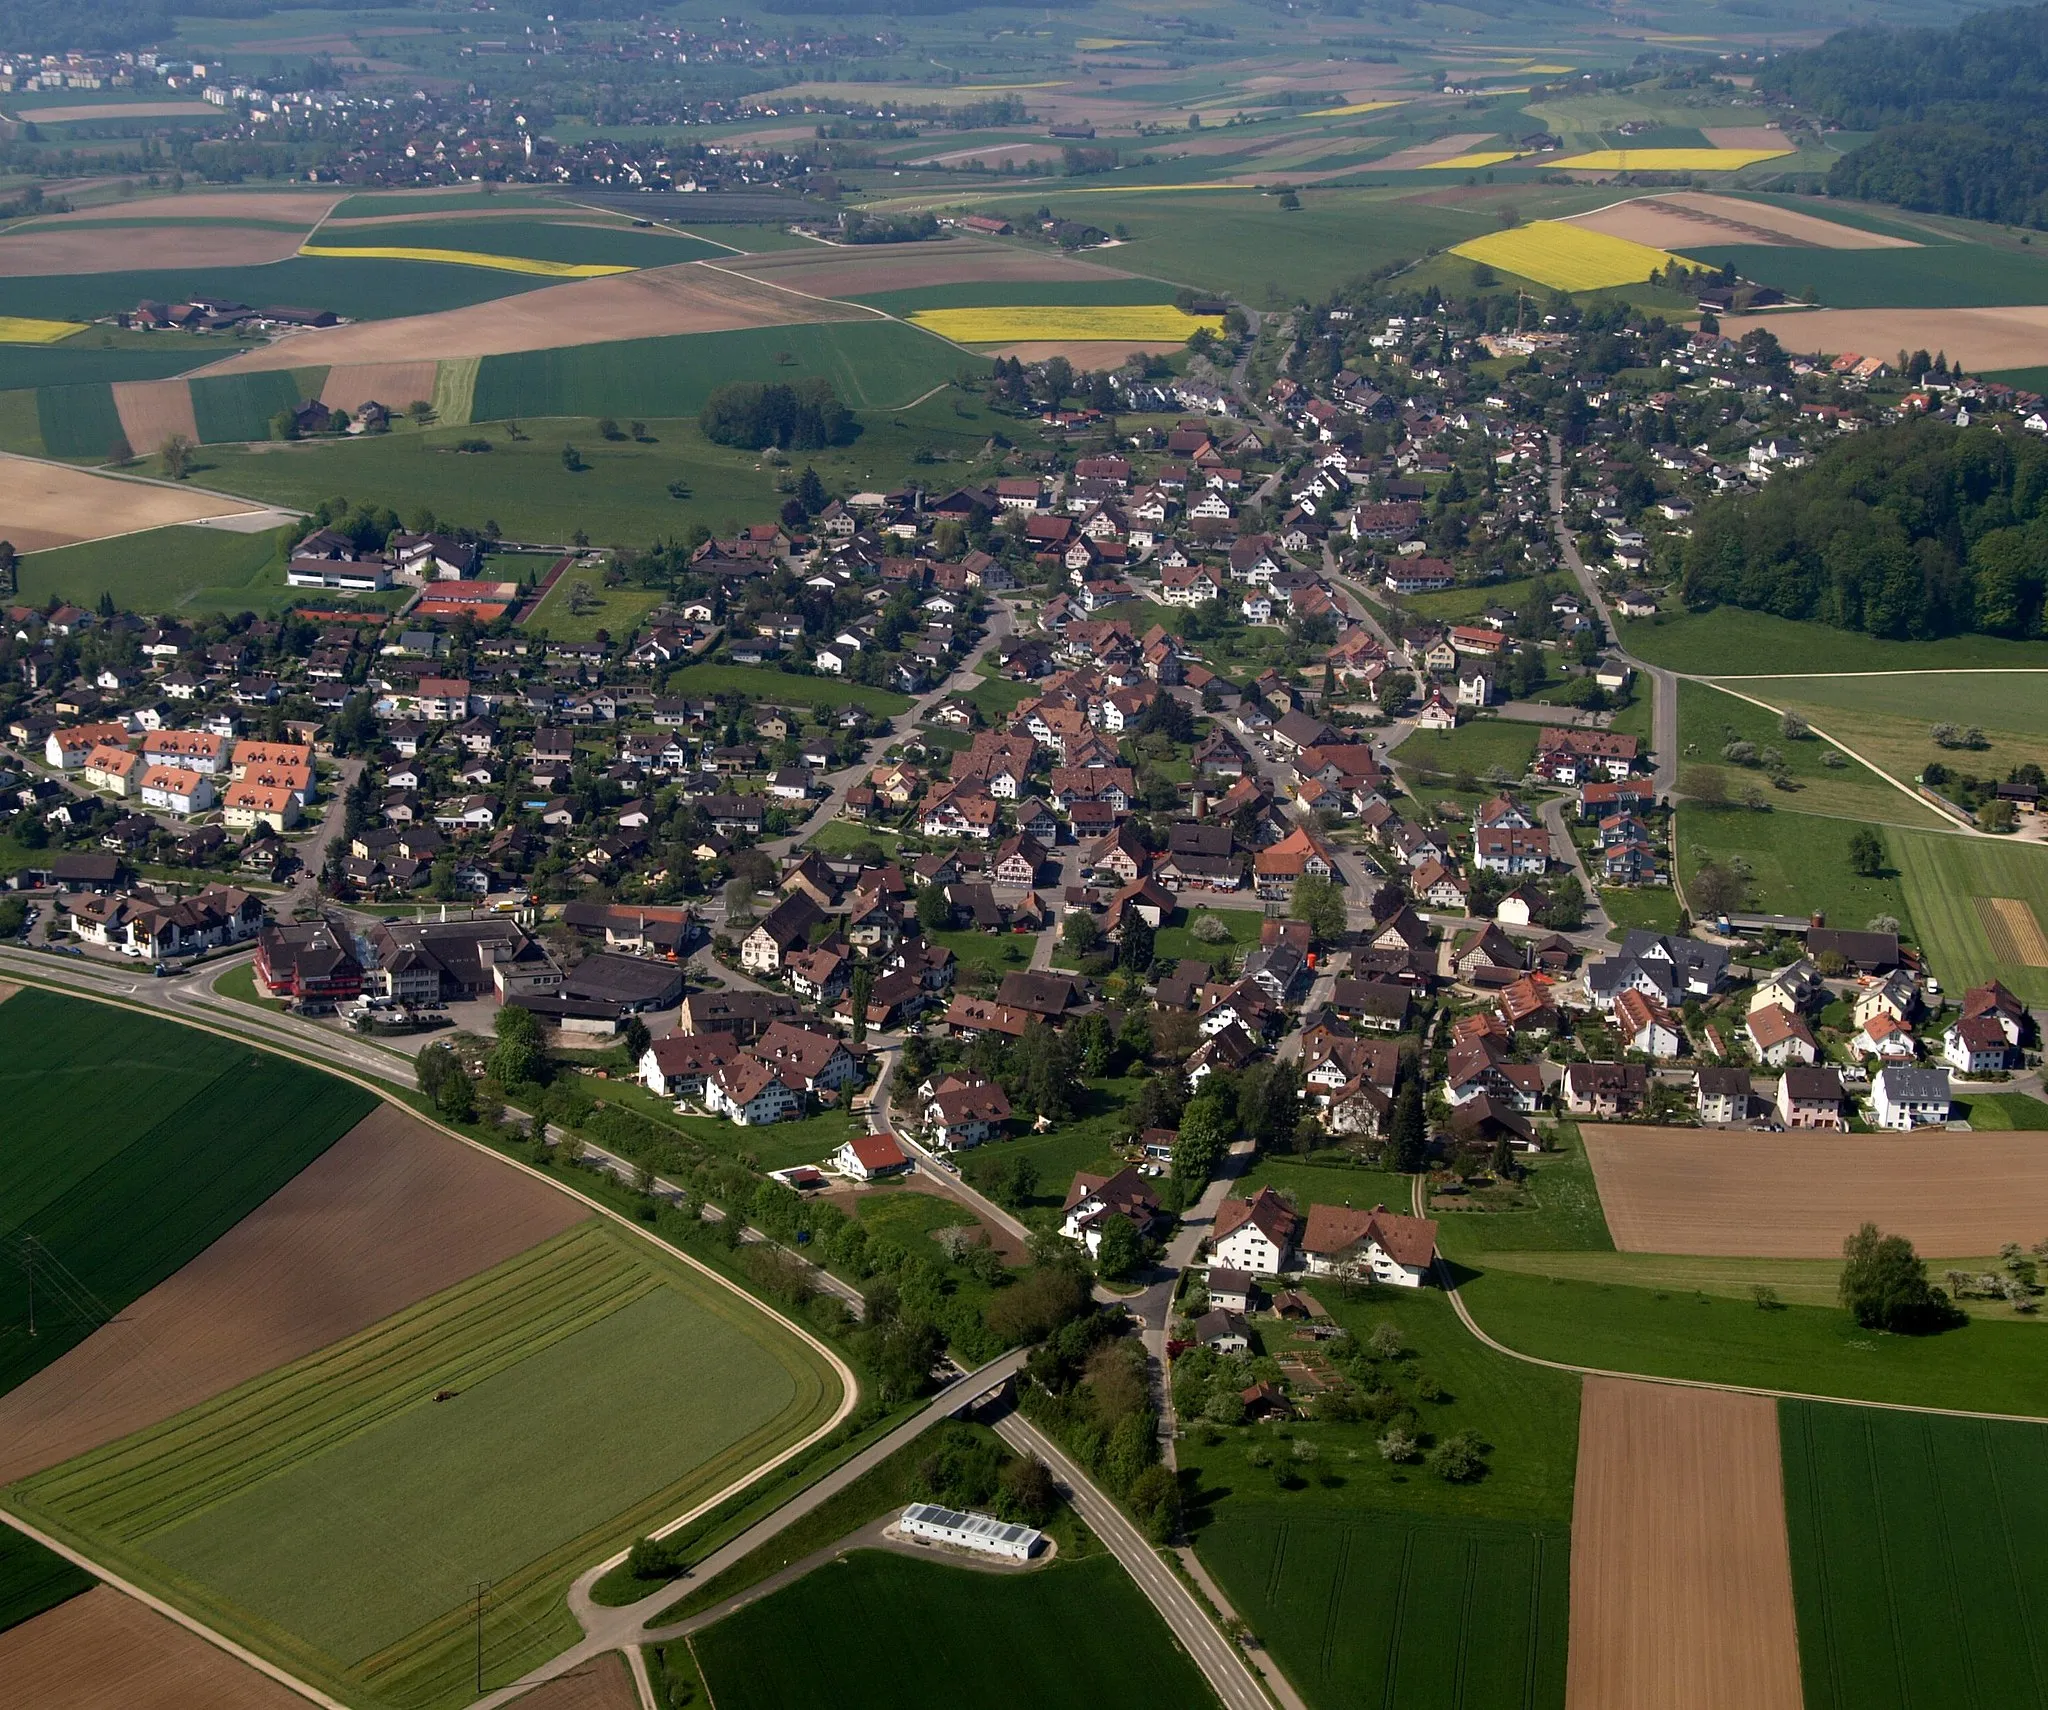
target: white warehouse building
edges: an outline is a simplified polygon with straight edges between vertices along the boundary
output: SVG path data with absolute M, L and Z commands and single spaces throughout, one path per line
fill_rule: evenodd
M 1035 1554 L 1043 1537 L 1039 1531 L 1019 1524 L 1004 1522 L 986 1515 L 956 1511 L 933 1504 L 914 1503 L 905 1508 L 898 1526 L 902 1534 L 1025 1561 Z

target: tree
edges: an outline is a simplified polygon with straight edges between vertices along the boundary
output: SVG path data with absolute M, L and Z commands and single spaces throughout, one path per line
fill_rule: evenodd
M 183 481 L 189 473 L 194 446 L 192 441 L 181 432 L 173 432 L 164 438 L 159 448 L 160 459 L 165 473 L 170 479 Z
M 1331 944 L 1342 938 L 1346 929 L 1347 913 L 1344 896 L 1331 879 L 1309 873 L 1296 881 L 1289 907 L 1290 918 L 1308 923 L 1317 944 Z
M 1726 776 L 1716 768 L 1697 766 L 1686 768 L 1680 780 L 1683 794 L 1704 806 L 1724 806 L 1729 798 Z
M 1479 1437 L 1471 1431 L 1461 1431 L 1442 1439 L 1427 1453 L 1426 1464 L 1429 1470 L 1446 1482 L 1471 1482 L 1483 1475 L 1486 1469 Z
M 916 905 L 916 914 L 921 928 L 928 933 L 949 930 L 953 923 L 953 908 L 945 893 L 945 887 L 935 882 L 924 886 L 919 892 Z
M 1707 862 L 1700 867 L 1688 887 L 1691 902 L 1699 914 L 1706 916 L 1723 914 L 1740 907 L 1745 895 L 1743 883 L 1729 868 L 1714 862 Z
M 829 499 L 822 481 L 813 467 L 807 465 L 799 477 L 795 495 L 807 514 L 815 516 L 827 506 Z
M 1141 977 L 1150 970 L 1154 957 L 1155 931 L 1144 918 L 1133 910 L 1127 912 L 1122 926 L 1119 953 L 1119 965 L 1132 974 Z
M 1851 867 L 1858 875 L 1870 878 L 1880 877 L 1884 871 L 1885 849 L 1880 836 L 1869 827 L 1860 827 L 1850 835 L 1848 846 L 1848 853 Z
M 1122 1280 L 1130 1276 L 1143 1259 L 1143 1243 L 1136 1226 L 1129 1218 L 1112 1215 L 1103 1222 L 1096 1258 L 1099 1273 L 1108 1280 Z
M 269 430 L 272 438 L 282 441 L 296 440 L 299 436 L 298 420 L 294 411 L 290 409 L 281 409 L 270 419 Z
M 1844 1263 L 1839 1285 L 1840 1301 L 1862 1327 L 1913 1335 L 1941 1330 L 1962 1322 L 1964 1315 L 1954 1307 L 1946 1293 L 1928 1283 L 1925 1266 L 1905 1236 L 1884 1235 L 1874 1223 L 1865 1223 L 1843 1243 Z
M 629 1065 L 636 1071 L 641 1060 L 651 1046 L 651 1036 L 644 1022 L 637 1016 L 630 1016 L 625 1022 L 621 1030 L 621 1039 Z
M 860 961 L 851 975 L 849 1000 L 852 1018 L 852 1042 L 857 1045 L 865 1041 L 867 1029 L 867 1010 L 874 982 L 874 971 L 871 963 Z
M 501 1086 L 543 1082 L 547 1077 L 547 1063 L 539 1021 L 531 1012 L 517 1005 L 506 1005 L 499 1010 L 494 1022 L 497 1043 L 488 1060 L 489 1071 Z
M 564 443 L 561 452 L 561 460 L 566 472 L 579 473 L 585 471 L 589 466 L 578 448 L 572 443 Z
M 1083 909 L 1076 908 L 1069 911 L 1062 924 L 1061 937 L 1063 945 L 1078 958 L 1092 951 L 1099 937 L 1099 929 L 1093 917 Z
M 1419 1083 L 1411 1079 L 1404 1084 L 1397 1094 L 1391 1115 L 1388 1142 L 1395 1168 L 1405 1173 L 1414 1174 L 1423 1171 L 1427 1161 L 1427 1130 Z
M 1780 724 L 1781 735 L 1788 740 L 1803 740 L 1812 737 L 1811 726 L 1798 714 L 1787 710 L 1781 715 Z
M 1000 1490 L 1010 1509 L 1026 1524 L 1041 1527 L 1057 1508 L 1058 1494 L 1052 1475 L 1044 1462 L 1035 1455 L 1026 1455 L 1009 1460 L 999 1477 Z

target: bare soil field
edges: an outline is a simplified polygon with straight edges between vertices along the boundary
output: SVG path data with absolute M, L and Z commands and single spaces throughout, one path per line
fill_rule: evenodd
M 2027 1232 L 2048 1226 L 2048 1136 L 2023 1132 L 1846 1135 L 1806 1131 L 1776 1134 L 1588 1124 L 1581 1126 L 1615 1247 L 1628 1252 L 1791 1258 L 1838 1258 L 1843 1240 L 1866 1220 L 1910 1238 L 1924 1257 L 1995 1253 L 2008 1241 L 2038 1239 Z
M 282 260 L 294 254 L 303 238 L 300 232 L 158 222 L 128 228 L 66 229 L 59 227 L 32 227 L 0 237 L 0 277 L 51 276 L 201 267 L 258 265 Z
M 1017 343 L 1001 346 L 974 346 L 985 355 L 1017 358 L 1026 362 L 1040 362 L 1057 355 L 1065 357 L 1077 371 L 1088 372 L 1120 368 L 1126 357 L 1134 351 L 1169 352 L 1182 348 L 1177 342 L 1147 340 L 1091 341 L 1042 341 Z
M 1710 145 L 1716 148 L 1738 150 L 1773 149 L 1790 149 L 1794 147 L 1781 128 L 1767 125 L 1716 127 L 1703 128 L 1702 133 Z
M 770 252 L 717 263 L 721 269 L 812 295 L 836 296 L 983 282 L 1104 281 L 1130 277 L 1118 269 L 1070 259 L 1055 252 L 1038 253 L 970 239 L 955 239 L 940 243 L 843 249 L 816 247 Z
M 1374 171 L 1394 171 L 1417 169 L 1473 151 L 1492 140 L 1494 133 L 1457 133 L 1399 150 L 1371 163 Z
M 580 1202 L 433 1131 L 406 1112 L 387 1106 L 372 1114 L 234 1229 L 84 1343 L 0 1400 L 0 1484 L 9 1483 L 170 1417 L 241 1383 L 331 1344 L 554 1236 L 590 1214 Z
M 189 388 L 182 378 L 135 382 L 115 382 L 111 388 L 125 437 L 136 452 L 145 455 L 160 447 L 169 435 L 177 432 L 197 444 L 199 433 Z
M 1824 310 L 1722 317 L 1723 332 L 1736 339 L 1757 326 L 1770 330 L 1787 351 L 1804 354 L 1817 351 L 1832 355 L 1853 352 L 1890 358 L 1899 348 L 1941 348 L 1973 373 L 2048 365 L 2048 304 L 1979 308 Z
M 1740 243 L 1837 249 L 1868 249 L 1916 247 L 1910 240 L 1858 229 L 1790 209 L 1703 193 L 1682 191 L 1631 199 L 1573 217 L 1573 223 L 1655 247 L 1717 243 Z
M 0 1684 L 6 1704 L 45 1710 L 306 1710 L 305 1699 L 134 1599 L 102 1584 L 0 1635 Z
M 18 550 L 31 551 L 173 524 L 259 511 L 266 507 L 216 493 L 131 481 L 31 458 L 0 453 L 0 535 L 11 540 Z
M 314 190 L 266 191 L 245 192 L 219 191 L 183 193 L 94 205 L 80 209 L 78 218 L 131 221 L 154 220 L 249 219 L 301 222 L 310 227 L 338 202 L 343 192 Z M 63 216 L 49 216 L 21 230 L 42 230 L 62 223 Z
M 1728 1710 L 1802 1710 L 1801 1674 L 1784 1505 L 1776 1404 L 1768 1398 L 1590 1377 L 1583 1385 L 1572 1532 L 1567 1710 Z
M 858 307 L 811 301 L 698 262 L 543 287 L 499 300 L 436 313 L 301 333 L 204 369 L 207 375 L 319 365 L 367 365 L 481 356 L 657 336 L 869 317 Z
M 0 1003 L 3 1003 L 13 996 L 17 995 L 22 988 L 18 985 L 10 982 L 0 981 Z
M 175 117 L 217 117 L 222 110 L 200 100 L 120 103 L 107 102 L 33 108 L 19 114 L 23 120 L 39 123 L 60 123 L 85 121 Z
M 1059 156 L 1046 142 L 1011 142 L 964 149 L 924 156 L 906 164 L 928 164 L 947 165 L 962 161 L 976 161 L 991 167 L 1037 161 L 1055 164 Z
M 321 390 L 320 401 L 331 409 L 343 409 L 352 413 L 365 402 L 375 400 L 398 412 L 415 400 L 433 400 L 437 366 L 432 360 L 375 364 L 353 364 L 331 368 Z
M 1995 959 L 2032 967 L 2048 967 L 2048 941 L 2031 906 L 2022 899 L 1978 897 L 1973 900 Z
M 620 1653 L 610 1651 L 511 1701 L 510 1710 L 639 1710 L 639 1699 L 626 1661 Z

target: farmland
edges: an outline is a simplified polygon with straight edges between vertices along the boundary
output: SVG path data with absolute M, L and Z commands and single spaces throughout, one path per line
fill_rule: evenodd
M 0 1523 L 0 1633 L 8 1630 L 93 1587 L 94 1577 L 23 1534 Z
M 1736 338 L 1765 325 L 1792 350 L 1830 352 L 1879 352 L 1918 348 L 1914 340 L 1929 340 L 1949 354 L 1951 362 L 1977 376 L 1990 371 L 2029 370 L 2048 362 L 2048 304 L 2037 302 L 1999 307 L 1873 308 L 1859 309 L 1823 308 L 1787 316 L 1772 311 L 1756 315 L 1731 315 L 1723 319 L 1723 333 Z
M 1731 263 L 1744 278 L 1841 310 L 1978 308 L 2048 304 L 2048 260 L 2025 251 L 1968 243 L 1937 243 L 1880 250 L 1808 250 L 1777 246 L 1705 243 L 1686 247 L 1688 255 L 1713 267 Z M 1787 349 L 1809 349 L 1797 317 L 1779 319 Z
M 169 611 L 180 609 L 261 609 L 285 598 L 282 536 L 277 530 L 251 534 L 175 525 L 92 543 L 60 547 L 23 558 L 18 571 L 20 595 L 39 601 L 58 596 L 90 606 L 106 591 L 125 609 Z
M 1201 1707 L 1215 1702 L 1201 1675 L 1112 1557 L 1097 1556 L 1007 1577 L 874 1551 L 859 1551 L 825 1566 L 695 1636 L 694 1644 L 709 1693 L 721 1710 L 795 1710 L 823 1703 L 856 1710 L 948 1701 L 968 1679 L 1002 1682 L 1002 1696 L 1020 1703 L 1071 1703 L 1076 1683 L 1085 1681 L 1088 1700 Z
M 1888 714 L 1919 723 L 1923 740 L 1931 722 L 1957 718 L 1959 693 L 1966 701 L 1968 722 L 2012 736 L 2033 736 L 2048 744 L 2048 668 L 2012 669 L 1972 672 L 1965 682 L 1957 670 L 1930 670 L 1923 673 L 1892 673 L 1882 676 L 1792 676 L 1742 679 L 1738 686 L 1746 693 L 1776 705 L 1791 705 L 1824 718 L 1832 711 Z M 1954 757 L 1965 767 L 1978 763 L 1974 754 Z M 2004 764 L 2016 764 L 2023 756 L 2016 755 Z M 1928 758 L 1938 757 L 1930 747 Z
M 261 440 L 270 437 L 270 422 L 278 412 L 294 408 L 303 398 L 318 396 L 318 381 L 303 389 L 297 377 L 289 371 L 275 370 L 187 380 L 200 442 L 209 444 Z
M 1806 1704 L 1813 1710 L 1881 1710 L 1937 1702 L 1968 1710 L 1987 1710 L 2048 1697 L 2048 1663 L 2038 1637 L 2048 1626 L 2048 1603 L 2040 1576 L 2024 1566 L 2048 1521 L 2048 1435 L 2043 1428 L 1789 1403 L 1780 1406 L 1786 1502 Z
M 1291 1513 L 1247 1507 L 1234 1511 L 1203 1534 L 1200 1552 L 1241 1616 L 1272 1652 L 1313 1710 L 1345 1710 L 1362 1702 L 1394 1707 L 1456 1706 L 1463 1710 L 1556 1710 L 1564 1704 L 1570 1535 L 1563 1524 L 1522 1524 L 1362 1511 L 1340 1515 Z
M 49 345 L 58 343 L 86 329 L 86 324 L 74 321 L 35 319 L 13 316 L 0 316 L 0 344 Z
M 1192 316 L 1169 304 L 1144 305 L 1060 305 L 922 309 L 910 316 L 911 324 L 960 344 L 1000 344 L 1038 340 L 1112 341 L 1157 346 L 1180 345 L 1199 328 L 1221 332 L 1221 316 Z
M 0 1207 L 0 1236 L 32 1236 L 110 1311 L 123 1310 L 240 1221 L 368 1113 L 372 1095 L 273 1057 L 173 1025 L 27 989 L 0 1009 Z M 0 1273 L 0 1394 L 61 1357 L 97 1326 L 44 1298 L 33 1340 L 26 1333 L 26 1277 L 11 1265 Z M 105 1071 L 111 1055 L 124 1065 L 117 1076 Z
M 43 446 L 51 456 L 101 460 L 111 456 L 111 449 L 125 442 L 110 383 L 102 382 L 43 387 L 35 395 L 38 423 Z
M 246 501 L 195 488 L 128 480 L 47 462 L 0 456 L 0 492 L 4 492 L 6 532 L 18 551 L 31 552 L 74 545 L 93 538 L 147 530 L 163 530 L 168 538 L 178 525 L 199 518 L 225 518 L 259 509 Z
M 1644 283 L 1650 274 L 1670 264 L 1674 258 L 1666 252 L 1583 227 L 1552 221 L 1539 221 L 1467 240 L 1452 247 L 1452 253 L 1558 290 L 1579 291 Z
M 1798 1642 L 1788 1561 L 1776 1407 L 1769 1399 L 1594 1378 L 1586 1381 L 1572 1538 L 1570 1700 L 1575 1710 L 1630 1710 L 1653 1704 L 1673 1710 L 1717 1710 L 1737 1704 L 1760 1710 L 1802 1710 Z
M 2048 968 L 2003 959 L 1995 953 L 1976 904 L 1979 899 L 2009 899 L 2023 905 L 2038 920 L 2048 915 L 2048 846 L 1984 838 L 1892 832 L 1887 834 L 1887 848 L 1933 973 L 1959 990 L 1997 977 L 2027 1003 L 2048 1002 Z
M 1793 153 L 1790 148 L 1748 149 L 1634 147 L 1591 151 L 1545 162 L 1552 169 L 1598 172 L 1728 172 Z
M 1921 642 L 1896 641 L 1830 626 L 1724 606 L 1701 613 L 1668 614 L 1655 619 L 1617 621 L 1618 638 L 1627 651 L 1648 662 L 1695 675 L 1735 679 L 1753 673 L 1806 674 L 1823 658 L 1838 672 L 1900 672 L 1958 667 L 2041 667 L 2048 664 L 2048 645 L 1981 635 L 1962 635 Z
M 391 261 L 469 267 L 556 280 L 594 278 L 632 270 L 624 266 L 553 261 L 479 251 L 435 248 L 412 245 L 347 245 L 307 244 L 298 251 L 301 256 L 370 261 Z
M 586 1224 L 363 1332 L 153 1428 L 16 1485 L 12 1502 L 148 1581 L 203 1604 L 222 1629 L 266 1648 L 310 1677 L 406 1706 L 438 1704 L 470 1693 L 469 1583 L 481 1573 L 496 1582 L 485 1631 L 487 1677 L 500 1684 L 559 1647 L 573 1631 L 559 1595 L 573 1569 L 727 1484 L 831 1416 L 840 1386 L 821 1360 L 742 1299 L 607 1224 Z M 511 1484 L 478 1474 L 573 1439 L 545 1480 Z

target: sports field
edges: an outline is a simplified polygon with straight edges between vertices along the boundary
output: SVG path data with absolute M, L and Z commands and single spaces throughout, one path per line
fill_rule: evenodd
M 1441 1706 L 1464 1710 L 1560 1710 L 1564 1704 L 1570 1538 L 1568 1527 L 1358 1511 L 1329 1518 L 1246 1509 L 1235 1509 L 1201 1534 L 1201 1555 L 1238 1612 L 1269 1648 L 1312 1710 L 1351 1710 L 1362 1703 L 1403 1710 L 1411 1706 Z
M 2048 1519 L 2048 1428 L 1791 1403 L 1780 1406 L 1785 1492 L 1806 1707 L 1810 1710 L 1900 1710 L 1934 1703 L 1960 1710 L 1996 1710 L 2048 1700 L 2048 1584 L 2033 1566 Z
M 1669 265 L 1675 258 L 1665 251 L 1561 221 L 1537 221 L 1460 242 L 1450 252 L 1559 290 L 1578 291 L 1645 283 L 1651 273 Z
M 15 1263 L 0 1267 L 0 1394 L 51 1363 L 230 1229 L 356 1124 L 376 1104 L 371 1094 L 273 1056 L 168 1023 L 29 988 L 0 1006 L 0 1240 L 33 1238 L 47 1255 L 34 1337 L 29 1336 L 27 1276 Z
M 2048 914 L 2048 846 L 2007 840 L 1887 831 L 1887 845 L 1931 971 L 1956 992 L 1997 977 L 2027 1003 L 2048 1003 L 2048 967 L 2028 947 Z M 1996 900 L 2011 922 L 1995 939 L 1979 903 Z M 2023 930 L 2031 918 L 2035 935 Z
M 485 1636 L 487 1679 L 499 1685 L 560 1647 L 572 1630 L 559 1594 L 575 1570 L 728 1484 L 830 1417 L 840 1384 L 823 1360 L 746 1300 L 608 1224 L 586 1224 L 373 1327 L 171 1420 L 12 1487 L 8 1502 L 152 1586 L 202 1608 L 212 1622 L 320 1682 L 421 1710 L 472 1695 L 469 1587 L 480 1577 L 494 1582 Z M 546 1456 L 545 1476 L 504 1477 L 514 1466 L 530 1471 Z
M 854 1551 L 693 1637 L 710 1699 L 722 1710 L 806 1710 L 825 1704 L 840 1710 L 888 1710 L 981 1695 L 1020 1705 L 1088 1703 L 1172 1706 L 1174 1710 L 1199 1710 L 1216 1702 L 1204 1678 L 1114 1559 L 1103 1555 L 1003 1576 L 876 1551 Z

